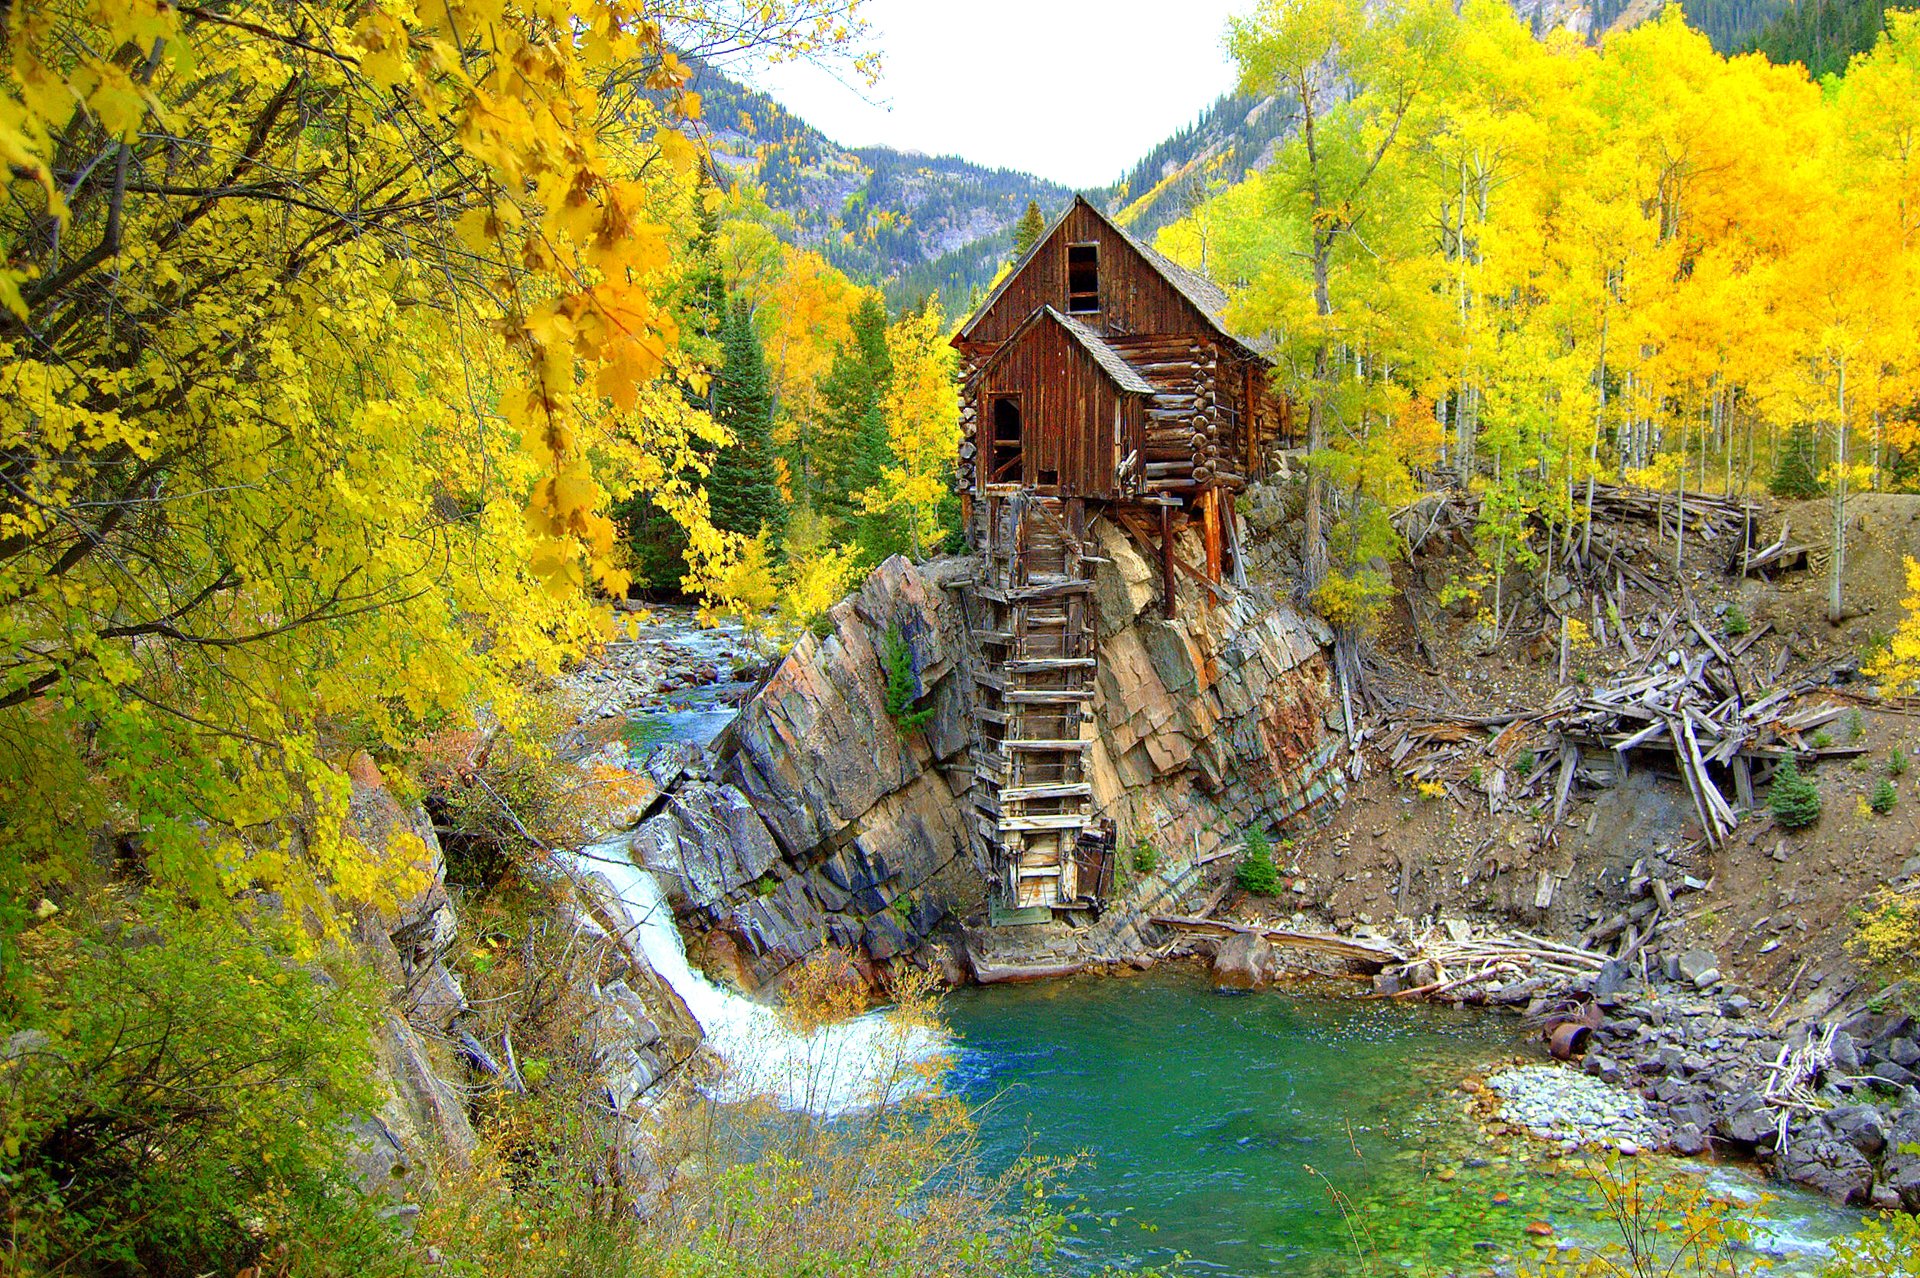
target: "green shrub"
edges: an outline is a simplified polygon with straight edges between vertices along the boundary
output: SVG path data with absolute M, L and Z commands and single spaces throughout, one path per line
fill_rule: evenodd
M 1135 845 L 1132 855 L 1132 867 L 1136 874 L 1145 875 L 1155 872 L 1159 865 L 1158 853 L 1153 846 L 1144 841 Z
M 1737 603 L 1728 606 L 1723 618 L 1723 633 L 1730 637 L 1741 637 L 1751 632 L 1751 623 Z
M 1870 807 L 1876 814 L 1885 815 L 1891 812 L 1897 804 L 1897 793 L 1891 781 L 1883 777 L 1873 789 L 1868 801 Z
M 1235 880 L 1238 887 L 1249 894 L 1270 897 L 1280 892 L 1280 880 L 1273 858 L 1271 845 L 1263 829 L 1256 827 L 1249 827 L 1245 834 L 1245 851 L 1235 870 Z
M 885 709 L 903 735 L 921 729 L 933 716 L 935 710 L 931 707 L 916 710 L 913 705 L 920 693 L 920 682 L 915 668 L 912 645 L 896 622 L 889 629 L 883 643 L 883 655 L 887 669 Z
M 1823 729 L 1813 734 L 1812 743 L 1815 749 L 1829 749 L 1835 744 L 1835 740 L 1831 732 Z
M 1890 751 L 1887 762 L 1887 770 L 1890 775 L 1896 778 L 1903 776 L 1909 768 L 1909 757 L 1897 746 Z
M 1532 773 L 1538 762 L 1535 750 L 1531 747 L 1527 747 L 1520 752 L 1516 759 L 1515 766 L 1516 773 L 1522 780 Z
M 344 1163 L 347 1118 L 380 1108 L 371 1045 L 375 1014 L 359 971 L 344 962 L 326 971 L 293 960 L 238 926 L 206 912 L 118 916 L 101 925 L 65 926 L 59 916 L 22 936 L 22 949 L 42 974 L 32 1015 L 10 1008 L 0 1038 L 29 1046 L 0 1059 L 0 1198 L 9 1216 L 9 1272 L 189 1274 L 236 1272 L 276 1251 L 288 1260 L 275 1270 L 348 1274 L 388 1270 L 404 1243 L 354 1185 Z
M 1775 775 L 1769 790 L 1768 803 L 1777 823 L 1785 829 L 1805 828 L 1819 820 L 1821 813 L 1821 800 L 1817 788 L 1811 780 L 1802 776 L 1793 759 L 1789 758 L 1782 763 Z
M 1858 742 L 1865 734 L 1866 726 L 1863 714 L 1858 707 L 1854 707 L 1849 713 L 1847 721 L 1848 731 L 1848 738 L 1850 742 Z

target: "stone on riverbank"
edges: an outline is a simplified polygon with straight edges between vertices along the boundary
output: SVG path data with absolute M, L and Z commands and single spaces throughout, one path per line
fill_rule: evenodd
M 1538 1136 L 1573 1145 L 1599 1145 L 1628 1152 L 1667 1145 L 1668 1136 L 1647 1112 L 1640 1096 L 1568 1068 L 1543 1065 L 1514 1067 L 1500 1072 L 1488 1080 L 1488 1087 L 1501 1098 L 1501 1116 Z

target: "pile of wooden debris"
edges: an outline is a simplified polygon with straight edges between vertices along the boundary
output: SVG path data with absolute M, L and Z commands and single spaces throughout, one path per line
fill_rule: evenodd
M 1827 696 L 1803 705 L 1805 689 L 1780 689 L 1749 701 L 1736 657 L 1691 619 L 1688 626 L 1711 650 L 1696 654 L 1679 647 L 1656 649 L 1639 672 L 1625 672 L 1602 687 L 1565 686 L 1545 707 L 1483 715 L 1428 715 L 1390 720 L 1378 737 L 1388 763 L 1409 786 L 1440 786 L 1462 805 L 1476 805 L 1463 788 L 1477 777 L 1490 812 L 1532 800 L 1551 777 L 1553 824 L 1563 819 L 1573 784 L 1612 785 L 1624 779 L 1636 762 L 1670 768 L 1686 782 L 1708 844 L 1716 847 L 1739 826 L 1739 810 L 1755 807 L 1754 789 L 1782 760 L 1857 755 L 1862 748 L 1837 742 L 1818 730 L 1849 713 L 1847 703 Z M 1668 613 L 1658 643 L 1665 645 L 1677 614 Z

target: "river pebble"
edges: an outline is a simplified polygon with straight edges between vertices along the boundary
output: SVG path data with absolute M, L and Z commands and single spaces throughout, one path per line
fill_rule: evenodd
M 1630 1154 L 1665 1144 L 1665 1134 L 1647 1112 L 1640 1096 L 1575 1071 L 1557 1066 L 1538 1065 L 1509 1068 L 1488 1079 L 1488 1087 L 1501 1098 L 1501 1114 L 1507 1121 L 1524 1127 L 1536 1135 L 1573 1145 L 1600 1144 Z

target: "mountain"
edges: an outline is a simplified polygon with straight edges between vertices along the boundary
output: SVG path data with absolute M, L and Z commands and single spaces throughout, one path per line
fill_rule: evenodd
M 784 231 L 793 242 L 818 250 L 840 270 L 883 287 L 890 305 L 912 304 L 937 288 L 951 313 L 962 309 L 975 291 L 984 289 L 1012 253 L 1012 228 L 1031 199 L 1047 210 L 1062 206 L 1072 193 L 1064 187 L 1018 171 L 983 167 L 953 156 L 934 156 L 882 147 L 848 148 L 838 144 L 767 95 L 708 67 L 698 67 L 692 87 L 702 95 L 705 139 L 721 173 L 758 181 L 770 206 L 789 224 Z

